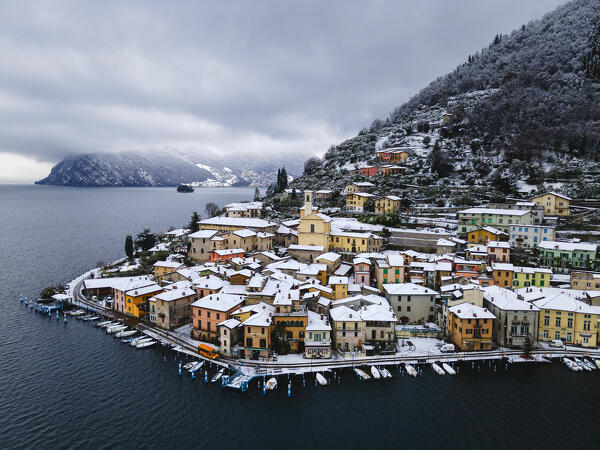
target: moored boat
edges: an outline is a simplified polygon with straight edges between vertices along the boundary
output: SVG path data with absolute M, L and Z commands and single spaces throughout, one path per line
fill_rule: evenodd
M 215 383 L 216 382 L 223 376 L 225 370 L 226 369 L 222 368 L 212 377 L 211 382 L 211 383 Z
M 408 375 L 415 377 L 417 377 L 417 373 L 418 374 L 416 370 L 413 366 L 409 364 L 405 364 L 406 372 L 407 370 Z
M 327 380 L 321 373 L 317 372 L 316 374 L 316 378 L 317 382 L 321 385 L 326 385 L 328 384 Z
M 273 377 L 266 381 L 265 385 L 265 389 L 270 390 L 274 390 L 277 386 L 277 382 L 276 378 Z
M 106 330 L 108 334 L 111 334 L 123 331 L 127 329 L 128 327 L 125 325 L 116 325 L 114 326 L 108 327 Z
M 141 342 L 145 342 L 152 341 L 153 339 L 146 336 L 145 336 L 135 339 L 131 340 L 130 343 L 131 346 L 135 346 L 139 343 Z
M 374 379 L 380 379 L 381 377 L 381 375 L 378 369 L 373 365 L 369 367 L 372 375 Z
M 362 370 L 358 368 L 354 368 L 355 373 L 362 379 L 365 380 L 367 380 L 371 378 L 367 373 Z
M 117 338 L 126 337 L 132 336 L 137 333 L 137 330 L 125 330 L 119 332 L 115 335 Z
M 157 343 L 155 340 L 149 340 L 151 341 L 146 341 L 138 342 L 135 347 L 139 349 L 151 347 Z
M 456 371 L 448 364 L 443 362 L 442 367 L 449 375 L 456 375 Z
M 436 363 L 432 363 L 431 366 L 435 372 L 439 375 L 445 375 L 445 371 Z
M 383 367 L 379 369 L 380 372 L 384 378 L 392 378 L 392 375 L 390 371 L 384 367 Z
M 193 366 L 189 369 L 187 370 L 191 373 L 193 373 L 198 370 L 203 366 L 204 362 L 205 361 L 196 361 Z

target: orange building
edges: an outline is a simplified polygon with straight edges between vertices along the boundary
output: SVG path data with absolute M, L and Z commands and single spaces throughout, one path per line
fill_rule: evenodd
M 366 166 L 368 167 L 363 167 L 361 168 L 361 172 L 363 176 L 368 177 L 373 176 L 378 174 L 379 168 L 376 166 Z
M 493 285 L 505 288 L 511 288 L 512 286 L 514 275 L 514 268 L 513 264 L 505 263 L 492 263 L 493 277 Z
M 227 261 L 236 258 L 244 258 L 244 249 L 238 248 L 233 249 L 223 249 L 221 250 L 217 249 L 211 251 L 210 256 L 210 261 L 212 262 Z
M 218 332 L 217 325 L 230 317 L 231 313 L 238 309 L 244 302 L 244 296 L 232 294 L 217 293 L 202 298 L 196 301 L 191 304 L 193 328 L 195 336 L 201 339 L 208 337 L 214 337 L 218 336 Z
M 469 303 L 462 303 L 449 308 L 448 313 L 449 326 L 448 330 L 450 334 L 451 340 L 455 345 L 463 351 L 488 350 L 492 350 L 492 335 L 495 316 L 488 309 Z

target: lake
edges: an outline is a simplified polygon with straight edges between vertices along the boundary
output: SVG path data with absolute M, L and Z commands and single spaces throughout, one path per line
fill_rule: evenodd
M 253 383 L 248 392 L 229 391 L 177 374 L 178 356 L 164 349 L 134 350 L 89 324 L 71 319 L 67 325 L 28 310 L 17 300 L 20 293 L 34 298 L 47 285 L 64 282 L 95 266 L 98 261 L 109 262 L 123 256 L 125 234 L 135 235 L 145 227 L 157 232 L 187 224 L 193 210 L 204 215 L 204 205 L 211 200 L 221 206 L 229 202 L 253 199 L 253 188 L 205 188 L 190 194 L 177 193 L 174 188 L 80 188 L 41 186 L 0 186 L 0 302 L 0 440 L 2 448 L 329 448 L 567 448 L 588 448 L 596 446 L 598 435 L 594 423 L 600 396 L 600 373 L 575 373 L 558 363 L 531 366 L 485 367 L 475 374 L 467 364 L 456 377 L 440 377 L 427 367 L 419 378 L 404 377 L 394 370 L 392 380 L 361 382 L 349 371 L 341 372 L 342 382 L 316 388 L 313 376 L 293 377 L 292 397 L 288 399 L 282 378 L 279 389 L 264 396 Z

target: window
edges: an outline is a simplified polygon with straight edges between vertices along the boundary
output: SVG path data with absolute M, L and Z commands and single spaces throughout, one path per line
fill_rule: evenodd
M 549 326 L 550 318 L 549 316 L 545 316 L 544 319 L 544 326 Z
M 567 328 L 573 328 L 573 320 L 572 318 L 568 318 L 567 324 Z
M 409 306 L 407 306 L 407 312 L 410 312 L 411 311 L 411 307 Z
M 311 224 L 310 227 L 310 232 L 313 233 L 315 232 L 314 224 Z
M 400 312 L 402 311 L 402 307 L 400 305 L 397 307 L 397 311 Z
M 555 332 L 555 338 L 556 340 L 560 340 L 560 332 L 556 331 Z
M 561 319 L 560 317 L 556 317 L 555 325 L 556 327 L 560 327 L 561 325 Z

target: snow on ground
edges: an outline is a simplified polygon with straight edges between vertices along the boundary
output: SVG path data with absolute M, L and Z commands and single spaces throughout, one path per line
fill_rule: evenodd
M 211 343 L 198 340 L 191 338 L 191 332 L 193 324 L 190 323 L 183 326 L 172 331 L 172 333 L 182 340 L 196 347 L 201 344 L 204 344 L 214 348 L 218 351 L 219 347 L 216 345 Z
M 396 356 L 411 357 L 425 356 L 442 354 L 440 348 L 445 342 L 441 340 L 433 338 L 415 337 L 403 339 L 398 339 Z

